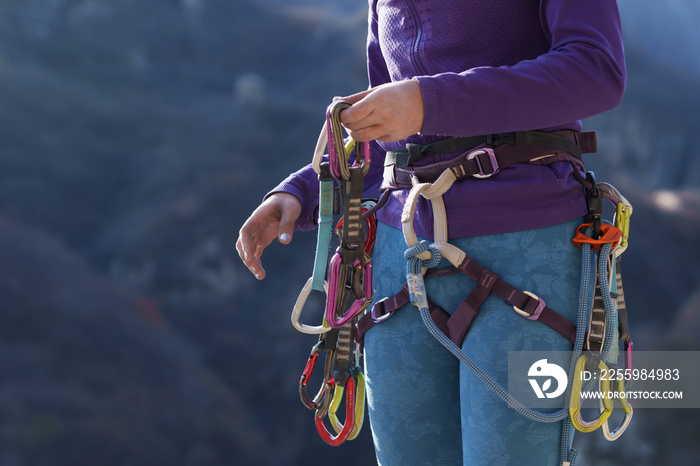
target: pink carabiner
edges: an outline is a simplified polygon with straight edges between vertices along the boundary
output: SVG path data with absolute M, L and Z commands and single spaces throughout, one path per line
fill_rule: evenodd
M 349 163 L 349 155 L 345 149 L 345 145 L 342 135 L 342 126 L 340 122 L 340 113 L 351 106 L 350 102 L 342 101 L 335 101 L 327 108 L 326 115 L 328 142 L 329 167 L 332 177 L 337 180 L 344 179 L 349 180 L 349 168 L 358 166 L 362 168 L 363 175 L 366 175 L 369 170 L 371 159 L 370 141 L 360 143 L 356 143 L 355 160 L 351 166 Z
M 341 278 L 340 269 L 342 260 L 342 256 L 337 252 L 330 261 L 329 270 L 329 287 L 326 306 L 326 321 L 332 328 L 340 328 L 367 308 L 373 299 L 372 276 L 372 264 L 369 260 L 364 264 L 363 273 L 363 290 L 365 295 L 362 299 L 357 299 L 351 306 L 349 310 L 340 316 L 336 318 L 338 299 L 338 293 L 340 288 L 345 288 L 345 280 L 344 273 Z M 355 260 L 354 267 L 363 263 L 358 259 Z

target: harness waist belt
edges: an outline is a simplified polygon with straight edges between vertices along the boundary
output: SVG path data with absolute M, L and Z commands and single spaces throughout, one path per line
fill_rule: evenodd
M 449 138 L 434 142 L 420 145 L 408 144 L 406 149 L 388 152 L 385 159 L 385 168 L 382 189 L 406 189 L 412 187 L 415 180 L 422 183 L 433 182 L 447 169 L 452 169 L 458 181 L 469 177 L 486 178 L 494 175 L 502 169 L 518 163 L 527 163 L 544 165 L 559 161 L 570 162 L 582 168 L 581 154 L 597 152 L 596 132 L 581 133 L 569 130 L 562 130 L 549 133 L 530 131 L 464 138 Z M 451 160 L 423 166 L 409 166 L 417 161 L 430 156 L 460 151 L 469 152 Z

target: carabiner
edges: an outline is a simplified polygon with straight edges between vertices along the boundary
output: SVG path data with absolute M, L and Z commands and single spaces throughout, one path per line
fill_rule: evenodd
M 300 323 L 299 320 L 301 313 L 312 290 L 313 286 L 313 277 L 310 277 L 301 291 L 294 306 L 291 316 L 291 321 L 295 329 L 306 334 L 319 334 L 327 332 L 332 328 L 327 323 L 325 318 L 321 326 L 310 326 Z M 324 290 L 328 295 L 328 284 L 324 282 Z
M 351 375 L 347 380 L 346 411 L 346 416 L 345 423 L 342 427 L 337 435 L 333 436 L 326 428 L 323 421 L 323 415 L 319 416 L 318 411 L 315 417 L 315 422 L 318 433 L 325 442 L 332 446 L 338 446 L 348 439 L 351 432 L 355 427 L 355 390 L 356 386 L 354 378 Z M 341 402 L 337 401 L 336 409 Z M 330 414 L 332 407 L 328 409 Z M 342 393 L 339 395 L 342 397 Z
M 354 426 L 346 440 L 354 440 L 359 434 L 363 426 L 365 406 L 365 379 L 363 374 L 358 368 L 355 373 L 357 388 L 357 392 L 354 415 Z M 344 388 L 336 384 L 334 395 L 328 413 L 328 417 L 336 432 L 340 433 L 343 427 L 338 420 L 336 413 L 343 395 Z
M 618 203 L 616 207 L 615 226 L 623 232 L 622 238 L 619 245 L 624 250 L 628 246 L 629 232 L 629 226 L 630 218 L 632 211 L 631 207 L 627 208 L 623 203 Z
M 315 367 L 318 357 L 320 351 L 324 350 L 325 340 L 320 340 L 312 350 L 299 382 L 299 392 L 302 403 L 309 409 L 326 413 L 332 400 L 332 393 L 335 386 L 335 382 L 330 375 L 333 365 L 334 351 L 329 351 L 325 365 L 323 384 L 316 396 L 312 399 L 308 396 L 307 388 L 308 380 Z
M 610 380 L 601 378 L 599 381 L 599 388 L 601 392 L 601 400 L 603 404 L 603 409 L 597 418 L 591 421 L 584 421 L 580 412 L 581 406 L 581 393 L 583 381 L 583 374 L 587 357 L 585 354 L 580 357 L 575 366 L 574 377 L 572 386 L 569 410 L 572 424 L 578 430 L 582 432 L 591 432 L 597 429 L 603 425 L 611 415 L 613 408 L 613 402 L 611 398 L 605 397 L 602 394 L 610 392 Z M 601 359 L 598 368 L 602 371 L 609 371 L 606 365 Z
M 353 166 L 360 166 L 364 176 L 369 171 L 371 155 L 369 142 L 364 142 L 356 146 L 353 140 L 346 145 L 343 140 L 342 135 L 342 126 L 340 120 L 340 112 L 350 107 L 351 103 L 341 100 L 333 102 L 327 109 L 326 116 L 326 124 L 328 139 L 328 151 L 331 173 L 335 179 L 350 181 L 349 162 L 349 154 L 355 146 L 355 162 Z
M 625 431 L 629 425 L 633 416 L 633 409 L 626 398 L 622 396 L 617 396 L 621 408 L 626 415 L 620 425 L 610 432 L 608 420 L 606 420 L 602 427 L 603 434 L 606 440 L 611 441 L 617 440 Z M 619 379 L 616 390 L 617 393 L 626 393 L 625 388 L 624 379 Z M 604 409 L 602 398 L 599 402 L 601 409 Z
M 619 246 L 619 250 L 615 253 L 618 257 L 627 248 L 629 235 L 629 220 L 633 212 L 633 208 L 630 202 L 612 185 L 608 183 L 601 182 L 597 184 L 597 187 L 604 196 L 612 200 L 616 206 L 616 214 L 614 220 L 615 227 L 621 230 L 623 233 Z
M 363 220 L 367 224 L 364 225 L 366 236 L 363 250 L 369 257 L 371 255 L 376 238 L 376 232 L 377 228 L 376 219 L 373 214 Z M 342 228 L 344 224 L 344 219 L 341 217 L 338 221 L 335 227 L 335 233 L 339 240 L 342 240 Z M 361 211 L 363 215 L 369 210 L 377 204 L 373 201 L 366 201 L 361 204 Z
M 368 308 L 373 299 L 372 276 L 372 266 L 371 261 L 368 255 L 364 254 L 363 260 L 356 259 L 353 265 L 353 276 L 351 277 L 357 284 L 360 277 L 362 280 L 362 289 L 364 296 L 357 298 L 346 312 L 336 317 L 339 308 L 342 304 L 345 288 L 347 266 L 342 266 L 343 259 L 340 253 L 336 253 L 331 260 L 329 267 L 329 290 L 327 296 L 327 300 L 325 317 L 325 321 L 333 328 L 340 328 L 359 314 Z M 360 269 L 362 272 L 359 277 L 356 275 Z

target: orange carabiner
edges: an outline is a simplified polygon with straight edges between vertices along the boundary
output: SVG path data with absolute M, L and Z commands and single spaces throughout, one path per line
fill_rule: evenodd
M 584 223 L 577 228 L 576 235 L 571 241 L 580 248 L 584 243 L 591 244 L 592 250 L 601 250 L 604 244 L 613 243 L 612 248 L 616 248 L 623 234 L 621 230 L 611 225 L 605 223 L 600 225 L 601 237 L 598 239 L 594 239 L 588 236 L 584 233 L 585 229 L 594 225 L 591 223 Z

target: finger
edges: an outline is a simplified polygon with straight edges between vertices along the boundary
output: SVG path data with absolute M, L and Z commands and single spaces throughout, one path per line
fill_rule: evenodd
M 365 117 L 359 120 L 351 122 L 343 122 L 341 117 L 341 121 L 346 130 L 351 131 L 358 131 L 371 128 L 380 126 L 386 124 L 385 120 L 381 118 L 380 112 L 373 112 Z
M 340 100 L 346 101 L 353 104 L 361 100 L 369 94 L 375 90 L 373 89 L 370 89 L 353 94 L 349 96 L 341 97 L 334 97 L 333 100 L 334 102 Z
M 239 233 L 239 236 L 236 242 L 235 246 L 238 254 L 241 261 L 245 263 L 245 253 L 244 255 L 242 240 Z
M 349 136 L 356 141 L 361 142 L 365 142 L 375 140 L 384 140 L 380 137 L 386 137 L 387 135 L 385 129 L 380 125 L 376 125 L 353 131 L 348 129 Z
M 372 99 L 368 100 L 363 100 L 342 111 L 340 114 L 340 121 L 345 126 L 360 123 L 365 119 L 372 116 L 375 110 L 375 105 Z
M 260 258 L 264 250 L 264 247 L 258 246 L 253 256 L 251 263 L 251 268 L 256 279 L 261 280 L 265 279 L 266 273 L 261 262 Z
M 257 249 L 252 247 L 253 240 L 244 228 L 242 228 L 236 246 L 239 256 L 251 273 L 259 279 L 262 266 L 259 260 L 259 254 L 256 258 Z

